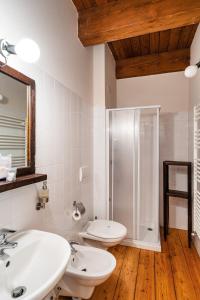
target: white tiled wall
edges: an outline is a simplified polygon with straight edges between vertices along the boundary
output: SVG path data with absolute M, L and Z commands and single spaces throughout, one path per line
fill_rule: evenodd
M 74 200 L 80 200 L 84 202 L 87 210 L 84 220 L 91 216 L 93 208 L 92 183 L 92 122 L 91 118 L 92 112 L 92 48 L 83 46 L 77 36 L 78 14 L 73 2 L 69 0 L 42 0 L 38 1 L 26 0 L 1 0 L 0 4 L 1 10 L 6 12 L 0 19 L 2 37 L 6 37 L 13 44 L 25 36 L 34 39 L 40 47 L 41 56 L 37 64 L 26 64 L 16 56 L 10 56 L 9 65 L 35 80 L 36 84 L 36 162 L 37 172 L 48 173 L 48 186 L 50 190 L 50 201 L 45 210 L 36 211 L 37 192 L 36 184 L 0 194 L 0 227 L 7 226 L 17 229 L 36 228 L 53 231 L 64 235 L 75 232 L 80 225 L 73 222 L 71 215 L 72 204 Z M 88 166 L 88 177 L 81 185 L 78 181 L 78 170 L 81 165 Z
M 11 227 L 18 230 L 20 229 L 35 228 L 55 232 L 64 235 L 73 235 L 87 218 L 92 217 L 92 117 L 91 119 L 92 110 L 89 102 L 84 101 L 80 97 L 47 74 L 37 69 L 34 73 L 36 80 L 36 85 L 37 91 L 36 100 L 36 171 L 39 173 L 48 173 L 48 185 L 50 192 L 50 201 L 46 206 L 46 210 L 36 211 L 35 208 L 37 197 L 37 188 L 42 184 L 32 185 L 21 188 L 0 194 L 0 227 Z M 74 200 L 83 202 L 86 207 L 87 212 L 82 221 L 78 223 L 73 222 L 71 215 L 72 209 L 72 204 Z M 87 177 L 83 183 L 79 183 L 79 166 L 87 166 Z
M 165 113 L 160 115 L 160 200 L 160 218 L 162 224 L 163 214 L 163 194 L 163 171 L 162 162 L 165 160 L 173 160 L 188 161 L 188 112 L 180 112 L 176 113 Z M 170 226 L 177 228 L 187 228 L 187 201 L 183 199 L 176 198 L 170 199 Z M 187 177 L 186 173 L 187 169 L 182 167 L 170 167 L 170 172 L 169 176 L 170 180 L 170 188 L 180 190 L 187 190 Z
M 117 80 L 117 103 L 118 107 L 126 107 L 142 105 L 152 105 L 157 104 L 161 105 L 160 118 L 160 223 L 163 224 L 163 195 L 162 166 L 163 160 L 188 160 L 188 128 L 189 88 L 189 81 L 184 76 L 183 72 L 175 72 L 173 73 L 169 73 L 133 78 Z M 187 205 L 186 200 L 175 198 L 170 200 L 170 227 L 187 228 Z M 173 181 L 171 186 L 178 189 L 186 189 L 186 173 L 179 169 L 174 177 L 175 171 L 170 178 L 172 177 Z
M 189 88 L 190 93 L 189 114 L 189 156 L 191 161 L 193 161 L 193 134 L 194 136 L 193 127 L 193 110 L 195 105 L 200 104 L 200 71 L 198 71 L 196 76 L 193 78 L 189 80 L 190 86 L 190 90 Z M 191 57 L 190 62 L 191 64 L 195 64 L 199 61 L 200 45 L 200 25 L 199 25 L 195 34 L 195 36 L 191 46 Z M 200 256 L 200 240 L 196 235 L 195 241 L 195 245 Z

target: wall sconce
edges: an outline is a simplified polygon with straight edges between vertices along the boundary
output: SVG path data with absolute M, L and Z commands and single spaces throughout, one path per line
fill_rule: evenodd
M 39 47 L 36 42 L 30 39 L 26 38 L 21 40 L 15 45 L 13 45 L 9 43 L 4 39 L 0 39 L 0 54 L 4 57 L 6 66 L 9 55 L 14 54 L 12 55 L 17 55 L 24 61 L 29 63 L 33 63 L 37 61 L 39 59 L 40 55 L 40 51 Z
M 192 78 L 196 76 L 198 69 L 199 67 L 200 69 L 200 60 L 197 64 L 188 66 L 185 70 L 184 73 L 185 77 L 190 78 Z

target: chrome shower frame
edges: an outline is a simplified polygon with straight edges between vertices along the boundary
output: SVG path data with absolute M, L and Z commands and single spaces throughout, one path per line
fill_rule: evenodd
M 111 113 L 117 111 L 123 111 L 130 110 L 134 111 L 134 121 L 138 126 L 133 127 L 134 135 L 134 143 L 133 160 L 134 164 L 133 168 L 133 193 L 134 193 L 133 198 L 137 198 L 137 204 L 135 208 L 134 217 L 136 217 L 137 223 L 139 225 L 140 211 L 140 188 L 141 184 L 140 179 L 140 114 L 142 110 L 155 109 L 155 116 L 156 114 L 155 123 L 156 121 L 154 134 L 155 134 L 156 146 L 155 153 L 156 157 L 154 167 L 154 173 L 156 185 L 155 190 L 155 200 L 156 204 L 155 215 L 155 234 L 157 238 L 157 243 L 151 242 L 146 242 L 139 239 L 139 226 L 137 226 L 133 229 L 135 233 L 135 239 L 131 240 L 125 240 L 124 244 L 145 249 L 153 250 L 157 251 L 161 251 L 160 241 L 159 220 L 159 119 L 160 105 L 154 105 L 150 106 L 141 106 L 135 107 L 121 108 L 107 109 L 106 112 L 106 179 L 107 183 L 106 188 L 107 210 L 107 219 L 113 219 L 113 182 L 110 182 L 110 167 L 112 174 L 111 178 L 113 178 L 113 163 L 111 164 L 111 156 L 114 157 L 113 151 L 113 147 L 110 147 L 110 137 Z M 134 168 L 138 168 L 136 171 Z

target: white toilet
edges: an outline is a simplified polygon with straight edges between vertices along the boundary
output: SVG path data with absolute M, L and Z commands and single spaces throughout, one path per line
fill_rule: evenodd
M 73 245 L 77 252 L 73 256 L 72 254 L 65 273 L 58 285 L 61 289 L 60 294 L 62 296 L 70 296 L 74 299 L 88 299 L 92 296 L 95 286 L 99 285 L 105 281 L 112 273 L 115 268 L 116 264 L 116 260 L 112 254 L 104 250 L 92 247 L 77 245 Z
M 118 244 L 125 238 L 127 234 L 127 230 L 125 226 L 117 222 L 109 220 L 96 220 L 92 221 L 89 221 L 83 229 L 84 230 L 78 234 L 84 239 L 84 244 L 104 249 L 114 246 Z

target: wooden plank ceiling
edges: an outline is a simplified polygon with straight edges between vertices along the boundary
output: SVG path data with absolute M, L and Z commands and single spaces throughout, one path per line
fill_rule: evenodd
M 190 49 L 191 44 L 198 25 L 196 24 L 178 28 L 144 35 L 108 43 L 111 50 L 116 61 L 116 76 L 118 79 L 123 78 L 141 76 L 163 73 L 179 71 L 184 70 L 189 63 L 190 58 L 189 51 L 179 51 L 181 50 Z M 160 55 L 165 53 L 165 57 L 162 62 L 162 55 Z M 176 59 L 172 61 L 172 57 Z M 135 57 L 135 60 L 131 59 Z
M 74 3 L 78 11 L 79 11 L 93 7 L 95 7 L 111 2 L 116 1 L 118 0 L 73 0 Z
M 190 56 L 189 54 L 189 50 L 198 25 L 197 20 L 200 20 L 200 0 L 197 4 L 196 14 L 192 10 L 193 18 L 190 25 L 188 25 L 175 28 L 172 25 L 171 29 L 153 32 L 149 29 L 146 34 L 131 37 L 123 39 L 116 40 L 116 33 L 114 34 L 113 39 L 109 37 L 107 42 L 111 50 L 116 61 L 116 78 L 123 78 L 140 76 L 178 71 L 182 71 L 189 63 Z M 88 15 L 94 9 L 106 9 L 109 5 L 113 5 L 114 8 L 122 0 L 73 0 L 74 3 L 79 13 L 79 24 L 80 22 L 80 17 L 82 13 Z M 163 2 L 163 0 L 158 1 L 140 0 L 140 4 L 142 2 L 146 3 Z M 186 0 L 178 0 L 178 2 L 183 3 L 189 2 Z M 131 2 L 137 4 L 139 0 L 132 0 Z M 123 0 L 127 3 L 131 1 Z M 183 6 L 181 10 L 185 10 Z M 183 20 L 183 26 L 184 24 L 185 20 Z M 189 3 L 195 2 L 195 0 Z

